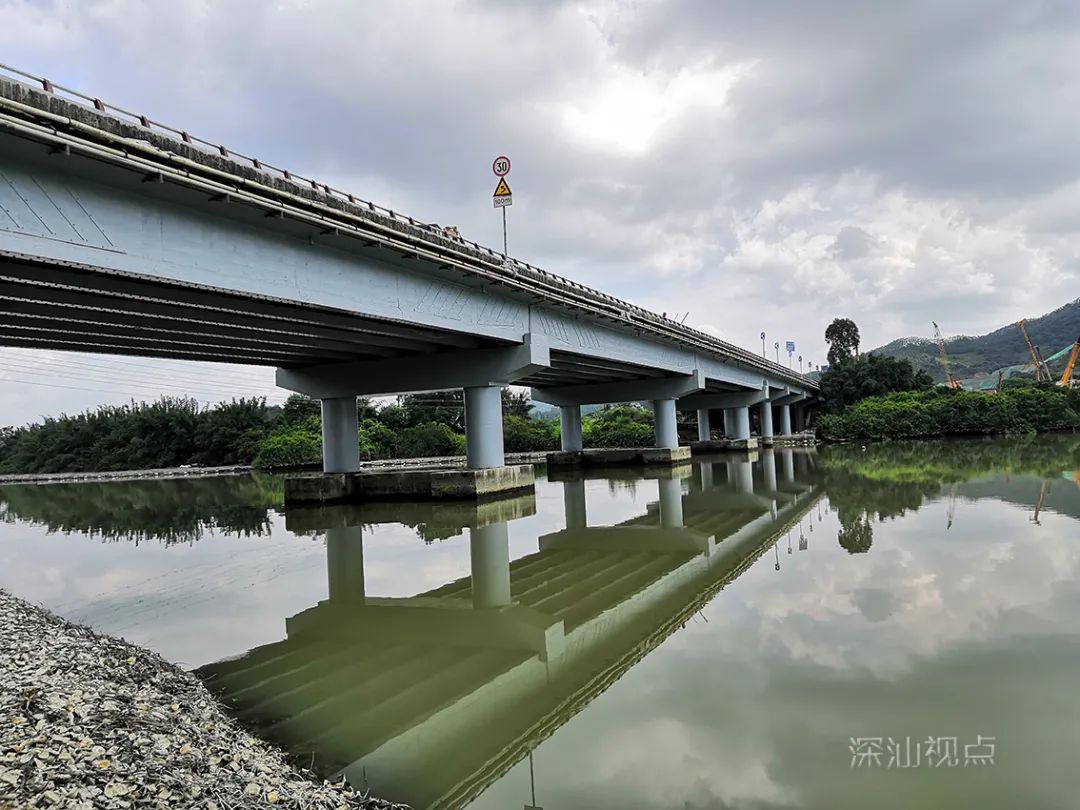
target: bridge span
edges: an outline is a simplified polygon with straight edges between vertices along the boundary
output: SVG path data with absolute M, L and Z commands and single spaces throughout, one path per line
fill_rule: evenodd
M 727 434 L 738 440 L 751 437 L 750 409 L 757 410 L 762 437 L 797 429 L 819 387 L 810 378 L 707 334 L 297 174 L 10 68 L 0 66 L 0 336 L 0 345 L 273 366 L 278 385 L 322 400 L 324 471 L 342 474 L 358 470 L 356 396 L 464 389 L 468 468 L 479 470 L 504 466 L 500 387 L 510 384 L 531 387 L 533 399 L 561 407 L 563 450 L 581 450 L 581 404 L 648 400 L 655 411 L 657 447 L 676 449 L 676 409 L 697 411 L 700 439 L 711 438 L 710 409 L 724 409 Z

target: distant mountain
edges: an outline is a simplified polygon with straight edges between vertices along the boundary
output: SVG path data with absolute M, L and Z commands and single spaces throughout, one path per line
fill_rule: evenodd
M 946 348 L 956 379 L 962 379 L 992 373 L 1007 366 L 1030 363 L 1030 356 L 1021 332 L 1014 322 L 983 336 L 960 336 L 946 339 Z M 1080 334 L 1080 298 L 1042 317 L 1027 320 L 1027 327 L 1033 342 L 1047 359 L 1067 346 L 1071 346 Z M 916 369 L 926 370 L 936 381 L 944 381 L 945 375 L 940 359 L 937 343 L 929 338 L 905 337 L 873 350 L 875 354 L 887 355 L 910 360 Z M 1050 363 L 1051 371 L 1059 375 L 1064 367 L 1066 357 Z

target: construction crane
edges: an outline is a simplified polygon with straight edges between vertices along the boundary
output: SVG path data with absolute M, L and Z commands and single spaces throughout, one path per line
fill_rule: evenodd
M 1041 361 L 1036 348 L 1032 342 L 1026 328 L 1026 321 L 1022 319 L 1017 324 L 1022 333 L 1034 366 L 1036 378 L 1037 382 L 1045 381 L 1049 382 L 1051 378 L 1049 372 Z
M 1075 368 L 1080 357 L 1080 337 L 1078 337 L 1074 345 L 1071 353 L 1067 361 L 1063 376 L 1058 384 L 1063 387 L 1071 387 L 1075 384 L 1072 379 Z
M 934 328 L 935 338 L 938 345 L 942 365 L 945 371 L 946 377 L 946 386 L 950 388 L 961 388 L 960 384 L 956 380 L 953 375 L 949 358 L 945 346 L 944 340 L 939 327 L 937 323 L 932 321 Z

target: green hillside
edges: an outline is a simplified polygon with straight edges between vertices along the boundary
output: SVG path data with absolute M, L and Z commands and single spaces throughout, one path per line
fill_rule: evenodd
M 1030 356 L 1019 328 L 1013 323 L 985 335 L 973 337 L 954 337 L 946 340 L 946 346 L 956 378 L 963 379 L 982 374 L 990 374 L 1010 365 L 1030 363 Z M 1044 357 L 1048 358 L 1073 343 L 1080 334 L 1080 299 L 1076 300 L 1042 317 L 1027 320 L 1027 327 L 1033 343 L 1040 348 Z M 926 370 L 936 381 L 944 381 L 945 374 L 940 362 L 938 346 L 931 338 L 901 338 L 877 349 L 872 352 L 910 360 L 916 369 Z M 1064 368 L 1065 357 L 1050 363 L 1051 371 L 1059 375 Z

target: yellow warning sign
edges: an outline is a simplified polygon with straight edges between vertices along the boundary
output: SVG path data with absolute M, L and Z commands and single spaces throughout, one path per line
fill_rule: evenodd
M 507 196 L 511 196 L 511 190 L 504 178 L 500 178 L 497 186 L 494 192 L 493 196 L 498 197 Z

